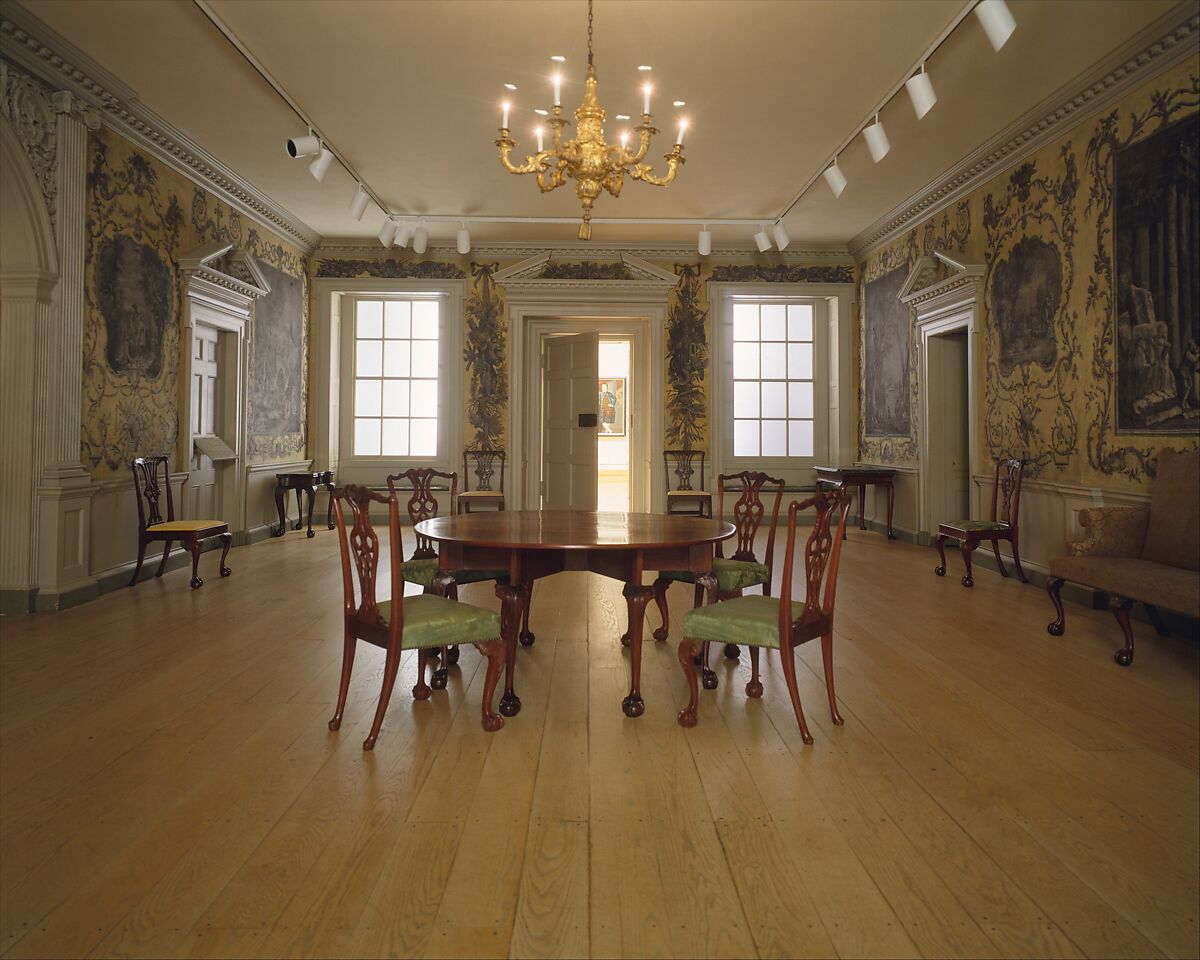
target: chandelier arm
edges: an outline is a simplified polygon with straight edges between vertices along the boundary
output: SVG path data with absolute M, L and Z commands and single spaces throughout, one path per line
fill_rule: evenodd
M 673 147 L 671 152 L 665 156 L 668 166 L 667 173 L 661 177 L 653 173 L 649 165 L 645 164 L 639 164 L 630 170 L 630 177 L 657 186 L 665 186 L 671 183 L 676 177 L 679 168 L 685 161 L 682 155 L 682 147 L 678 144 Z
M 660 131 L 651 125 L 649 114 L 644 114 L 642 124 L 635 128 L 639 138 L 637 151 L 629 156 L 628 163 L 637 164 L 644 160 L 649 148 L 652 137 Z
M 525 164 L 514 165 L 509 158 L 512 150 L 517 144 L 510 138 L 502 137 L 495 142 L 499 150 L 500 160 L 507 171 L 514 174 L 527 174 L 537 172 L 543 168 L 547 154 L 543 151 L 526 158 Z
M 619 198 L 623 184 L 623 170 L 620 168 L 616 168 L 609 171 L 601 182 L 603 187 L 609 194 L 615 198 Z
M 567 181 L 561 169 L 552 169 L 547 167 L 539 171 L 536 178 L 539 188 L 542 193 L 547 193 L 563 185 Z

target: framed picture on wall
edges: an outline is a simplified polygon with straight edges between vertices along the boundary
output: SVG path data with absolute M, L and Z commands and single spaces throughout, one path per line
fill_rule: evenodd
M 600 436 L 626 436 L 626 401 L 625 397 L 626 377 L 609 377 L 599 379 L 599 397 L 598 401 Z

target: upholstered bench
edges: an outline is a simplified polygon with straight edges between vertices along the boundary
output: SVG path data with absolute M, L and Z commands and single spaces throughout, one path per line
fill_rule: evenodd
M 1128 666 L 1133 660 L 1135 646 L 1128 612 L 1134 602 L 1142 602 L 1160 636 L 1166 632 L 1156 608 L 1165 608 L 1194 618 L 1200 615 L 1200 451 L 1179 452 L 1168 450 L 1159 455 L 1157 475 L 1149 509 L 1113 507 L 1080 509 L 1078 518 L 1088 537 L 1067 546 L 1071 555 L 1050 560 L 1047 590 L 1055 606 L 1057 617 L 1047 628 L 1050 635 L 1061 636 L 1065 629 L 1065 615 L 1059 592 L 1065 580 L 1108 592 L 1112 611 L 1123 631 L 1125 644 L 1113 657 L 1119 665 Z

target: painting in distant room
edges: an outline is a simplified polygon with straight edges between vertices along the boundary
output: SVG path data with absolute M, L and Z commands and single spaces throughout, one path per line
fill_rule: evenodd
M 1053 244 L 1037 237 L 1024 237 L 1015 244 L 1008 256 L 996 264 L 992 280 L 992 298 L 993 316 L 999 336 L 999 365 L 1001 373 L 1008 375 L 1016 365 L 1036 363 L 1048 371 L 1053 367 L 1057 350 L 1054 328 L 1056 316 L 1061 306 L 1063 271 L 1059 252 Z
M 610 378 L 599 380 L 599 412 L 600 434 L 604 436 L 624 436 L 626 432 L 626 403 L 625 398 L 626 378 Z
M 899 293 L 909 270 L 903 266 L 865 284 L 864 323 L 865 353 L 865 433 L 870 436 L 908 436 L 910 431 L 909 370 L 909 307 L 899 300 Z
M 1200 117 L 1195 115 L 1115 153 L 1117 365 L 1118 429 L 1127 432 L 1194 433 L 1200 425 L 1200 273 L 1196 265 L 1200 250 L 1200 193 L 1198 189 L 1198 144 L 1200 140 Z
M 251 403 L 251 433 L 258 435 L 283 435 L 300 433 L 303 399 L 303 281 L 261 261 L 259 265 L 270 285 L 270 293 L 256 302 L 255 308 L 253 354 L 254 375 Z

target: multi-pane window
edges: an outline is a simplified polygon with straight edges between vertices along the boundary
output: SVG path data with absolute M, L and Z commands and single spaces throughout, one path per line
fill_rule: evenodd
M 812 457 L 814 453 L 814 333 L 812 304 L 742 303 L 733 304 L 733 453 L 735 457 Z
M 353 452 L 355 456 L 434 457 L 438 452 L 439 301 L 430 299 L 364 299 L 356 301 L 353 338 L 354 394 Z

